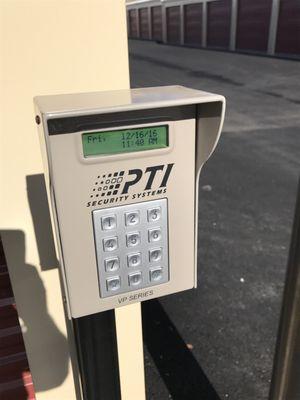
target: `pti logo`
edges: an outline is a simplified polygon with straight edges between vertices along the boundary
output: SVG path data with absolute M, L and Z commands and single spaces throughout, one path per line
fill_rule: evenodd
M 168 180 L 174 164 L 171 164 L 165 164 L 147 167 L 145 170 L 139 169 L 131 169 L 126 172 L 124 171 L 120 171 L 99 175 L 95 181 L 90 198 L 94 200 L 99 200 L 104 197 L 125 195 L 129 193 L 131 189 L 141 181 L 144 176 L 146 176 L 145 185 L 141 190 L 144 191 L 152 190 L 155 182 L 157 188 L 166 188 Z

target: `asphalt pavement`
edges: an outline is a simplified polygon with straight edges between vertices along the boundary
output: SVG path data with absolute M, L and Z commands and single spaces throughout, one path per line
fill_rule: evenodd
M 268 397 L 281 303 L 300 167 L 300 62 L 280 59 L 163 45 L 152 42 L 131 40 L 129 44 L 131 80 L 132 87 L 139 87 L 178 84 L 222 94 L 227 98 L 227 111 L 223 134 L 216 151 L 204 168 L 200 179 L 198 289 L 162 298 L 159 303 L 146 302 L 144 308 L 147 399 L 210 400 L 214 399 L 249 400 L 266 400 Z M 160 346 L 151 344 L 154 330 Z M 158 329 L 165 324 L 169 329 Z

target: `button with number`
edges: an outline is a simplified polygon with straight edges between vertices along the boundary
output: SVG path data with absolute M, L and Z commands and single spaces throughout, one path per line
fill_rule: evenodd
M 156 267 L 158 268 L 154 268 L 150 269 L 150 281 L 152 281 L 156 282 L 161 280 L 163 275 L 163 271 L 161 267 Z
M 132 253 L 134 254 L 129 254 L 127 257 L 127 261 L 128 267 L 136 267 L 140 265 L 141 263 L 141 253 Z
M 154 222 L 158 221 L 161 217 L 161 208 L 159 207 L 154 207 L 156 208 L 149 209 L 148 212 L 148 221 L 150 222 Z
M 161 260 L 162 258 L 162 248 L 156 248 L 158 249 L 153 249 L 149 250 L 149 261 L 152 262 L 156 262 Z
M 160 241 L 162 237 L 161 229 L 160 228 L 156 228 L 154 229 L 150 229 L 148 232 L 148 234 L 149 242 L 153 242 Z
M 120 266 L 120 262 L 118 257 L 112 257 L 114 258 L 105 259 L 105 268 L 106 272 L 110 272 L 118 270 Z
M 96 250 L 96 257 L 100 297 L 108 299 L 124 294 L 124 298 L 130 298 L 130 292 L 139 293 L 142 289 L 159 287 L 170 281 L 168 228 L 168 200 L 164 198 L 151 200 L 136 198 L 137 203 L 123 204 L 111 204 L 106 203 L 106 207 L 92 210 L 94 239 Z M 104 192 L 103 186 L 107 185 L 107 192 L 115 190 L 109 185 L 114 185 L 111 180 L 118 177 L 125 178 L 125 171 L 121 174 L 114 171 L 107 171 L 104 176 L 99 176 L 100 181 L 103 181 L 102 189 L 100 193 Z M 105 183 L 106 179 L 110 179 L 111 183 Z M 138 298 L 137 294 L 131 297 Z
M 129 285 L 132 286 L 136 286 L 140 284 L 141 284 L 142 280 L 142 273 L 139 271 L 138 271 L 131 274 L 130 273 L 128 277 Z
M 107 279 L 106 282 L 107 290 L 110 291 L 117 291 L 121 286 L 121 281 L 119 276 L 115 276 L 117 277 L 112 277 Z
M 140 220 L 140 218 L 139 211 L 133 211 L 131 212 L 125 213 L 125 220 L 126 226 L 133 226 L 139 224 Z
M 103 230 L 110 230 L 115 229 L 117 224 L 116 217 L 115 215 L 109 215 L 101 218 L 101 225 Z
M 104 251 L 113 251 L 117 249 L 118 247 L 118 241 L 117 237 L 112 237 L 108 238 L 104 238 L 103 241 L 103 247 Z
M 126 235 L 126 242 L 128 247 L 133 247 L 139 245 L 140 241 L 140 233 L 138 232 L 134 232 L 136 233 L 131 233 Z

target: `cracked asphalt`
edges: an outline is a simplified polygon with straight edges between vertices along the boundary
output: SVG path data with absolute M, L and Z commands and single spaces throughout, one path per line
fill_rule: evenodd
M 215 152 L 203 170 L 200 179 L 198 289 L 162 298 L 160 303 L 222 400 L 266 400 L 268 397 L 281 303 L 300 167 L 300 62 L 296 61 L 162 45 L 154 42 L 131 40 L 129 44 L 131 80 L 132 87 L 155 86 L 177 84 L 222 94 L 227 98 L 227 114 L 222 137 Z M 145 348 L 147 400 L 161 400 L 173 398 L 149 353 Z M 204 396 L 196 395 L 195 400 L 210 400 Z M 191 383 L 185 378 L 180 385 L 187 386 Z

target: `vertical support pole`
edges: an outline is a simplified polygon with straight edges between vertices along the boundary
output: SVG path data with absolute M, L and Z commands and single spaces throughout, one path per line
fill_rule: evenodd
M 127 37 L 130 38 L 131 36 L 131 29 L 130 22 L 129 11 L 130 10 L 126 9 L 126 14 L 127 30 Z
M 279 15 L 280 5 L 280 0 L 273 0 L 272 5 L 270 21 L 269 32 L 268 45 L 268 49 L 267 51 L 268 55 L 274 55 L 276 50 L 276 44 L 277 32 Z
M 140 38 L 140 17 L 139 8 L 136 8 L 136 18 L 137 34 L 137 38 Z
M 231 9 L 231 16 L 230 35 L 230 44 L 229 48 L 231 51 L 235 51 L 236 47 L 236 36 L 237 28 L 238 8 L 238 0 L 232 0 Z
M 167 13 L 166 8 L 163 4 L 162 7 L 162 29 L 163 43 L 167 43 L 168 38 L 167 37 Z
M 141 318 L 141 303 L 137 303 L 129 306 L 119 308 L 115 310 L 116 327 L 119 365 L 120 372 L 121 400 L 131 400 L 136 399 L 141 400 L 145 400 L 145 387 L 143 357 L 142 325 Z
M 278 335 L 276 352 L 269 400 L 291 400 L 300 398 L 300 384 L 299 380 L 300 368 L 300 183 L 299 181 L 298 192 L 298 197 L 296 207 L 290 250 L 286 280 L 282 305 L 280 325 Z
M 202 17 L 202 47 L 207 47 L 207 2 L 203 2 Z
M 150 7 L 147 8 L 148 16 L 148 26 L 149 36 L 149 40 L 152 40 L 152 8 Z
M 10 171 L 1 177 L 0 230 L 18 312 L 26 331 L 24 338 L 27 356 L 35 388 L 36 400 L 73 400 L 81 398 L 76 392 L 73 382 L 79 380 L 77 368 L 71 368 L 71 353 L 75 352 L 70 323 L 66 323 L 56 256 L 52 254 L 53 241 L 49 223 L 45 223 L 49 218 L 43 184 L 44 180 L 37 130 L 34 120 L 33 97 L 39 94 L 49 94 L 103 91 L 129 88 L 129 80 L 125 7 L 123 1 L 108 1 L 88 2 L 81 0 L 72 3 L 53 0 L 49 2 L 32 1 L 22 2 L 0 1 L 1 28 L 4 34 L 0 36 L 0 51 L 3 56 L 3 76 L 13 75 L 14 79 L 1 81 L 0 103 L 6 105 L 1 121 L 2 132 L 3 148 L 14 148 L 14 157 L 5 151 L 0 159 L 0 169 Z M 139 353 L 138 364 L 132 373 L 135 386 L 144 386 L 140 376 L 143 369 L 142 360 L 141 329 L 137 327 L 141 317 L 138 313 L 139 308 L 127 308 L 126 317 L 130 323 L 130 335 L 124 324 L 117 327 L 119 341 L 132 336 L 137 343 L 133 346 L 130 340 L 131 351 Z M 88 63 L 82 54 L 87 51 L 92 61 Z M 67 35 L 73 39 L 67 42 L 60 39 Z M 44 45 L 50 41 L 56 42 L 55 46 Z M 74 60 L 74 67 L 70 68 L 70 59 Z M 107 31 L 113 44 L 107 40 Z M 132 397 L 136 398 L 144 400 L 142 396 Z M 93 26 L 93 36 L 89 29 Z M 30 179 L 35 185 L 29 185 Z M 19 63 L 21 58 L 22 64 L 21 69 Z M 66 337 L 71 335 L 71 341 Z M 32 208 L 31 204 L 38 205 Z
M 180 6 L 180 44 L 183 45 L 184 45 L 185 35 L 185 19 L 184 10 L 184 6 L 182 3 Z

